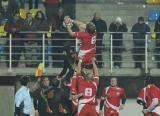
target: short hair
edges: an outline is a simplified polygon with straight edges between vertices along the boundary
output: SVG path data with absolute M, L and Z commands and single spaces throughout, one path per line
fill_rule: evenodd
M 30 80 L 30 76 L 26 75 L 22 75 L 24 76 L 21 76 L 20 81 L 21 85 L 27 86 L 27 85 Z
M 152 76 L 148 75 L 146 75 L 145 78 L 145 85 L 147 86 L 149 84 L 153 84 L 154 82 L 154 78 Z
M 139 18 L 138 16 L 138 21 L 144 21 L 144 17 L 140 16 Z
M 96 32 L 96 28 L 95 24 L 91 23 L 93 22 L 88 22 L 90 23 L 87 23 L 86 27 L 86 31 L 90 34 L 94 34 Z

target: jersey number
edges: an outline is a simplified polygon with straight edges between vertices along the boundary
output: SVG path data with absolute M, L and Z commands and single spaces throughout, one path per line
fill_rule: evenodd
M 92 89 L 90 88 L 86 88 L 85 91 L 85 96 L 89 96 L 87 97 L 92 96 Z
M 93 36 L 91 39 L 91 44 L 95 44 L 96 42 L 96 36 Z

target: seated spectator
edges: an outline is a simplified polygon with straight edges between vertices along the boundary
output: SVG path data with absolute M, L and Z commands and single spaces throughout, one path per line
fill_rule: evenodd
M 64 10 L 61 6 L 61 8 L 59 8 L 56 18 L 56 22 L 53 22 L 57 25 L 55 26 L 56 30 L 64 32 L 65 30 L 66 32 L 66 29 L 63 25 L 64 18 L 65 14 Z
M 24 41 L 22 39 L 22 35 L 18 33 L 22 30 L 23 22 L 24 21 L 20 18 L 20 14 L 19 13 L 15 13 L 11 19 L 7 21 L 7 23 L 5 25 L 5 31 L 9 32 L 7 33 L 12 33 L 12 60 L 16 60 L 14 61 L 12 61 L 13 67 L 17 67 L 18 65 L 18 64 L 20 57 L 22 51 L 24 51 L 23 46 L 24 48 Z M 7 50 L 6 48 L 7 53 L 9 53 L 9 48 L 7 47 Z M 8 47 L 9 45 L 9 41 L 8 39 L 7 45 Z M 9 54 L 7 55 L 7 57 L 8 55 L 7 60 L 9 59 Z M 20 46 L 22 47 L 19 47 Z M 7 63 L 8 65 L 8 62 Z
M 67 15 L 68 15 L 72 18 L 74 19 L 75 17 L 75 8 L 76 0 L 62 0 L 63 7 Z
M 117 17 L 116 20 L 111 23 L 109 27 L 109 31 L 112 32 L 114 32 L 112 33 L 113 45 L 112 43 L 113 47 L 113 60 L 114 64 L 113 64 L 115 68 L 120 68 L 122 64 L 122 60 L 123 44 L 123 33 L 119 33 L 121 32 L 127 32 L 128 30 L 126 25 L 123 21 L 122 23 L 122 19 L 119 17 Z M 114 33 L 116 32 L 118 32 L 118 33 Z
M 14 0 L 1 0 L 0 3 L 0 13 L 1 17 L 3 20 L 7 20 L 11 18 L 13 15 L 14 14 L 19 11 L 19 7 L 18 6 L 15 2 Z
M 160 54 L 159 56 L 160 52 L 160 15 L 159 17 L 155 23 L 154 31 L 157 32 L 156 35 L 156 46 L 155 50 L 156 52 L 155 59 L 157 62 L 157 68 L 160 68 Z
M 18 8 L 23 8 L 24 9 L 25 8 L 26 0 L 15 0 L 16 4 L 20 7 Z
M 26 66 L 37 67 L 39 62 L 41 61 L 39 60 L 43 60 L 41 59 L 43 58 L 38 56 L 40 55 L 35 53 L 41 53 L 40 50 L 42 48 L 38 47 L 37 48 L 39 41 L 42 41 L 42 35 L 41 38 L 37 38 L 37 32 L 36 34 L 37 29 L 36 24 L 36 20 L 32 17 L 31 13 L 27 13 L 27 16 L 24 22 L 23 29 L 23 31 L 29 31 L 29 33 L 26 33 L 24 34 L 25 44 L 26 48 L 25 46 L 25 51 L 27 54 L 25 55 L 25 59 L 28 60 L 34 60 L 30 62 L 27 61 L 26 64 Z M 31 31 L 34 33 L 30 33 Z M 38 39 L 40 40 L 37 40 Z
M 103 67 L 104 62 L 103 64 L 102 51 L 104 50 L 102 49 L 103 45 L 103 39 L 104 33 L 101 32 L 107 32 L 107 24 L 101 17 L 100 13 L 96 12 L 94 15 L 93 19 L 90 21 L 93 22 L 95 24 L 96 28 L 97 36 L 96 44 L 96 48 L 97 56 L 96 54 L 97 64 L 98 67 Z
M 45 18 L 45 16 L 43 12 L 41 11 L 37 11 L 36 15 L 35 16 L 35 25 L 36 31 L 48 31 L 49 29 L 49 27 Z

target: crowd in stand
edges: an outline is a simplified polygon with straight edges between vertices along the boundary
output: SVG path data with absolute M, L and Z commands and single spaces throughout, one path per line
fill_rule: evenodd
M 51 55 L 51 60 L 55 60 L 53 66 L 62 66 L 58 60 L 63 60 L 63 56 L 59 55 L 59 53 L 63 53 L 63 49 L 59 47 L 52 48 L 49 46 L 63 46 L 65 42 L 64 38 L 65 39 L 69 39 L 72 37 L 65 33 L 62 34 L 58 32 L 65 32 L 67 31 L 63 24 L 64 16 L 68 15 L 73 18 L 75 18 L 75 10 L 74 6 L 75 2 L 74 0 L 46 0 L 42 2 L 45 8 L 45 14 L 40 9 L 35 12 L 35 14 L 29 13 L 31 12 L 26 13 L 26 19 L 22 18 L 20 10 L 26 7 L 26 0 L 0 0 L 0 26 L 4 26 L 4 30 L 9 33 L 12 33 L 12 45 L 14 46 L 12 49 L 13 54 L 12 58 L 13 62 L 13 67 L 17 67 L 20 59 L 21 53 L 24 53 L 25 59 L 28 60 L 33 60 L 30 62 L 26 62 L 25 65 L 30 67 L 35 66 L 42 60 L 42 48 L 39 46 L 42 46 L 42 34 L 38 33 L 30 33 L 36 31 L 49 31 L 49 32 L 53 31 L 58 33 L 51 36 L 45 35 L 49 38 L 52 37 L 57 39 L 46 40 L 46 45 L 48 45 L 47 53 L 55 53 L 55 55 Z M 102 54 L 104 46 L 103 41 L 104 32 L 114 32 L 112 35 L 113 43 L 112 41 L 113 48 L 112 53 L 113 51 L 113 66 L 116 68 L 122 68 L 122 52 L 125 50 L 123 46 L 123 32 L 128 32 L 127 24 L 123 22 L 121 17 L 117 17 L 109 26 L 107 31 L 107 24 L 104 19 L 103 20 L 101 16 L 98 12 L 94 14 L 92 21 L 95 24 L 97 32 L 97 39 L 96 46 L 97 55 L 96 57 L 98 62 L 97 63 L 98 67 L 103 67 L 104 63 Z M 133 58 L 135 62 L 135 68 L 143 68 L 143 62 L 145 59 L 145 36 L 147 32 L 150 32 L 150 28 L 145 22 L 144 17 L 139 17 L 137 23 L 132 26 L 131 32 L 138 32 L 133 34 L 133 46 L 134 44 L 133 53 Z M 157 66 L 159 69 L 160 65 L 159 61 L 160 59 L 159 52 L 160 52 L 159 48 L 159 44 L 160 34 L 158 33 L 157 32 L 156 36 L 155 60 L 157 61 Z M 29 9 L 39 9 L 39 0 L 29 0 Z M 9 48 L 6 46 L 9 46 L 9 41 L 7 41 L 5 45 L 0 45 L 6 49 L 1 49 L 1 53 L 9 53 Z M 160 16 L 155 23 L 154 31 L 156 32 L 160 31 Z M 71 46 L 75 46 L 75 40 L 70 41 Z M 79 28 L 73 25 L 74 31 L 79 31 Z M 29 33 L 19 34 L 21 31 L 29 31 Z M 6 60 L 8 60 L 10 56 L 6 55 Z M 49 61 L 45 64 L 49 66 Z M 38 46 L 36 47 L 29 47 L 31 46 Z M 49 58 L 49 55 L 45 56 Z M 8 61 L 7 64 L 8 67 Z

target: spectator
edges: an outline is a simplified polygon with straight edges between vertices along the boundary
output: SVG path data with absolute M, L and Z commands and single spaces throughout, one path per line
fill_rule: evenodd
M 123 40 L 123 33 L 121 32 L 127 32 L 128 30 L 126 25 L 123 21 L 122 23 L 122 19 L 119 17 L 117 17 L 115 21 L 110 24 L 109 29 L 110 32 L 114 32 L 116 33 L 112 33 L 113 45 L 112 43 L 113 47 L 113 59 L 114 65 L 113 63 L 114 67 L 118 68 L 116 67 L 120 68 L 122 63 L 122 54 L 121 56 L 123 49 L 123 43 L 122 38 Z
M 67 100 L 65 98 L 64 91 L 62 89 L 58 88 L 59 84 L 59 81 L 56 79 L 52 79 L 51 84 L 50 82 L 48 78 L 49 77 L 42 77 L 41 81 L 41 85 L 40 87 L 42 88 L 37 89 L 34 93 L 34 101 L 33 99 L 35 110 L 36 116 L 54 116 L 52 115 L 60 116 L 65 113 L 67 113 L 62 111 L 64 111 L 65 101 L 63 100 Z
M 65 15 L 64 10 L 61 6 L 58 11 L 57 18 L 56 16 L 56 21 L 52 22 L 54 23 L 53 26 L 55 24 L 54 28 L 59 31 L 63 31 L 62 32 L 66 31 L 66 29 L 63 25 L 64 17 Z
M 13 67 L 17 67 L 18 65 L 18 64 L 20 57 L 22 51 L 24 51 L 24 41 L 22 39 L 22 35 L 18 33 L 22 30 L 23 22 L 24 21 L 20 18 L 20 14 L 19 13 L 15 13 L 13 17 L 9 20 L 7 22 L 5 25 L 5 31 L 9 32 L 7 33 L 12 33 L 12 58 L 14 59 L 11 59 L 16 61 L 12 61 L 13 63 Z M 7 47 L 6 51 L 9 53 L 9 48 Z M 8 39 L 7 46 L 9 46 L 9 41 Z M 6 58 L 9 59 L 9 56 Z M 20 46 L 22 47 L 19 47 Z
M 38 9 L 39 5 L 39 0 L 29 0 L 29 9 L 34 9 L 32 8 L 37 9 Z M 34 5 L 34 6 L 33 7 L 33 5 Z
M 47 20 L 48 20 L 48 24 L 51 24 L 51 21 L 54 16 L 55 20 L 57 15 L 59 3 L 62 1 L 60 0 L 46 0 L 44 3 L 45 8 L 46 12 Z
M 150 32 L 150 28 L 146 23 L 145 25 L 144 18 L 145 17 L 140 16 L 142 17 L 138 17 L 138 22 L 132 26 L 131 32 L 135 32 L 133 34 L 133 39 L 134 47 L 133 51 L 134 55 L 133 53 L 133 58 L 135 62 L 135 68 L 142 68 L 142 64 L 145 59 L 145 38 L 146 32 Z
M 110 80 L 110 86 L 107 87 L 103 89 L 101 97 L 100 107 L 101 115 L 103 114 L 105 116 L 119 116 L 119 110 L 122 110 L 124 108 L 126 101 L 126 94 L 124 88 L 118 86 L 117 83 L 118 83 L 117 78 L 113 77 Z M 103 107 L 103 111 L 102 109 Z
M 75 8 L 76 0 L 62 0 L 63 7 L 66 14 L 72 18 L 75 19 Z
M 25 47 L 25 51 L 27 54 L 25 55 L 25 59 L 28 60 L 34 60 L 34 62 L 26 62 L 26 66 L 36 67 L 40 61 L 42 57 L 40 57 L 38 56 L 40 55 L 35 53 L 40 53 L 40 47 L 37 47 L 39 42 L 40 44 L 41 42 L 39 41 L 43 41 L 39 38 L 37 38 L 37 34 L 38 35 L 35 31 L 37 31 L 38 27 L 41 29 L 44 26 L 42 25 L 41 27 L 41 25 L 37 27 L 36 27 L 39 21 L 39 20 L 34 19 L 31 14 L 32 13 L 27 13 L 27 17 L 24 23 L 23 27 L 23 31 L 30 31 L 27 33 L 24 34 L 25 42 L 25 46 L 28 46 L 26 47 Z M 31 32 L 32 30 L 32 33 L 29 33 Z M 34 47 L 35 45 L 36 47 Z
M 156 46 L 155 50 L 156 52 L 155 59 L 157 62 L 157 68 L 160 68 L 160 54 L 159 56 L 160 52 L 160 15 L 159 17 L 155 23 L 154 31 L 157 32 L 156 35 Z
M 49 29 L 49 27 L 45 18 L 45 16 L 43 12 L 41 11 L 37 11 L 36 15 L 35 16 L 35 24 L 32 25 L 34 25 L 36 29 L 34 30 L 39 31 L 48 31 Z
M 19 8 L 17 4 L 16 4 L 14 0 L 1 0 L 0 3 L 0 14 L 2 19 L 5 20 L 10 20 L 8 19 L 12 18 L 13 14 L 17 13 L 18 11 L 19 13 Z
M 93 22 L 95 24 L 96 28 L 97 36 L 96 47 L 96 51 L 98 54 L 96 57 L 97 61 L 97 65 L 98 67 L 102 67 L 104 63 L 103 62 L 102 51 L 103 51 L 102 47 L 103 49 L 103 39 L 104 33 L 101 32 L 107 32 L 107 24 L 101 17 L 100 13 L 96 12 L 94 15 L 93 19 L 90 21 Z
M 18 4 L 19 8 L 25 9 L 26 0 L 15 0 L 16 4 Z
M 16 92 L 15 97 L 15 116 L 30 116 L 31 110 L 31 99 L 29 91 L 29 88 L 27 86 L 29 81 L 29 77 L 25 76 L 23 76 L 20 80 L 21 85 L 20 89 Z

